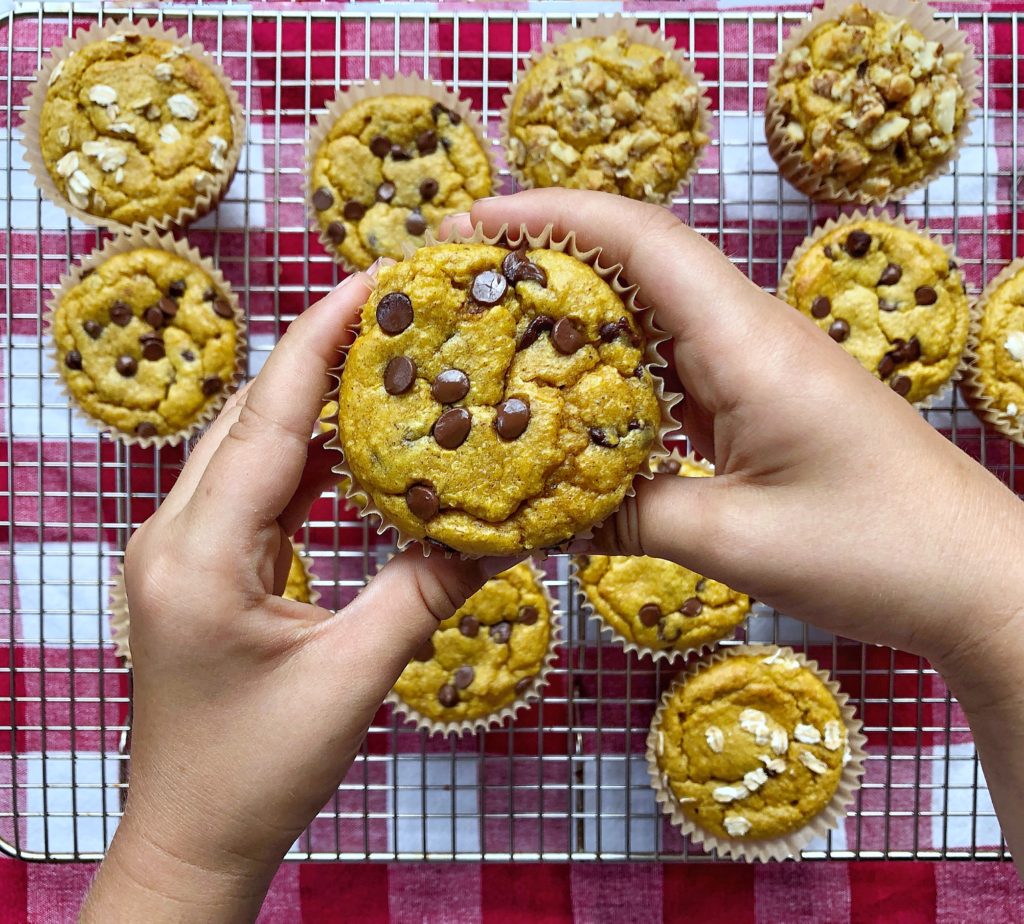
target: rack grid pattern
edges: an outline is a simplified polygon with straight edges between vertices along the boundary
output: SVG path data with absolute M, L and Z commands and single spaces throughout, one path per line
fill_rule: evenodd
M 413 6 L 172 6 L 157 10 L 118 5 L 18 4 L 0 19 L 0 269 L 3 303 L 0 324 L 0 463 L 5 481 L 0 516 L 0 849 L 28 859 L 99 859 L 117 826 L 126 784 L 131 674 L 113 656 L 107 623 L 108 586 L 130 532 L 150 514 L 173 481 L 182 452 L 126 449 L 71 416 L 56 387 L 40 319 L 45 298 L 64 270 L 103 239 L 40 198 L 23 163 L 19 126 L 32 73 L 49 48 L 98 17 L 146 15 L 190 34 L 220 59 L 235 84 L 249 119 L 248 140 L 236 178 L 221 208 L 187 230 L 188 240 L 216 262 L 239 293 L 250 322 L 249 374 L 255 374 L 290 319 L 339 280 L 338 270 L 307 228 L 302 196 L 302 151 L 309 126 L 340 85 L 405 70 L 440 79 L 474 103 L 495 146 L 503 95 L 517 68 L 541 42 L 576 20 L 535 6 L 521 11 Z M 543 701 L 503 728 L 463 740 L 428 739 L 381 708 L 348 778 L 288 855 L 294 859 L 711 859 L 663 821 L 649 789 L 643 756 L 647 725 L 671 673 L 625 654 L 581 617 L 569 590 L 566 558 L 556 555 L 545 564 L 549 585 L 567 613 L 568 640 Z M 963 715 L 937 676 L 918 657 L 835 638 L 757 604 L 739 639 L 793 644 L 831 669 L 864 718 L 870 756 L 865 783 L 844 826 L 806 849 L 805 858 L 1006 858 L 1006 850 Z M 812 204 L 781 181 L 765 147 L 762 117 L 767 70 L 798 13 L 678 12 L 639 12 L 636 17 L 688 49 L 712 97 L 712 143 L 695 181 L 673 210 L 724 249 L 742 270 L 770 290 L 799 240 L 836 210 Z M 983 95 L 969 142 L 953 172 L 897 208 L 955 244 L 973 294 L 1020 252 L 1022 23 L 1016 14 L 954 14 L 984 61 Z M 331 494 L 319 499 L 302 534 L 326 606 L 342 606 L 383 562 L 390 551 Z M 1024 469 L 1015 446 L 982 430 L 955 390 L 949 388 L 926 414 L 932 423 L 1019 492 L 1024 492 Z M 503 192 L 514 187 L 503 169 Z

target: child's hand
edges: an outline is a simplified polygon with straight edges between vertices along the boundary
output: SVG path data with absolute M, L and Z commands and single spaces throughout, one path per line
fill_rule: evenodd
M 353 277 L 293 323 L 256 380 L 234 397 L 197 446 L 158 512 L 133 535 L 126 552 L 126 584 L 131 613 L 134 695 L 131 779 L 125 816 L 86 909 L 86 919 L 156 921 L 177 914 L 184 920 L 229 920 L 254 916 L 269 880 L 285 852 L 337 788 L 358 749 L 374 713 L 419 644 L 485 580 L 484 565 L 424 557 L 417 547 L 391 561 L 350 606 L 338 613 L 281 598 L 290 561 L 290 536 L 301 526 L 314 499 L 333 482 L 323 440 L 309 441 L 345 332 L 370 290 L 366 276 Z

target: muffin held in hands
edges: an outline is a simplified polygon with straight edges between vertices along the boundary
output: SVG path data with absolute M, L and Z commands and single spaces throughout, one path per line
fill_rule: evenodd
M 920 402 L 935 394 L 949 381 L 960 364 L 967 337 L 970 311 L 960 270 L 947 249 L 936 240 L 915 230 L 917 226 L 859 213 L 827 224 L 797 248 L 779 283 L 779 295 L 811 319 L 871 372 L 910 402 Z
M 556 547 L 603 521 L 620 505 L 637 474 L 648 474 L 650 454 L 661 448 L 660 429 L 673 426 L 660 401 L 662 387 L 647 366 L 657 362 L 653 329 L 623 296 L 592 267 L 568 253 L 540 247 L 513 249 L 481 243 L 454 243 L 421 248 L 405 261 L 382 269 L 362 317 L 361 333 L 349 350 L 341 376 L 337 426 L 344 462 L 337 470 L 352 476 L 351 492 L 364 491 L 371 503 L 362 513 L 378 513 L 399 532 L 399 541 L 424 540 L 470 555 L 507 554 Z
M 431 732 L 461 732 L 499 723 L 529 701 L 537 699 L 545 684 L 557 640 L 557 625 L 551 599 L 545 591 L 538 572 L 526 561 L 490 580 L 450 617 L 442 622 L 404 670 L 388 699 L 404 714 Z
M 784 176 L 810 197 L 868 203 L 900 197 L 942 172 L 955 157 L 964 138 L 978 71 L 970 48 L 951 26 L 932 20 L 929 7 L 909 7 L 910 19 L 861 4 L 832 3 L 814 14 L 809 24 L 791 34 L 770 73 L 766 110 L 766 130 L 770 150 Z

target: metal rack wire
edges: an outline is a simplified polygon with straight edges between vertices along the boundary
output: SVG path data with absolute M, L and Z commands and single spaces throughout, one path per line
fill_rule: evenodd
M 130 531 L 148 516 L 172 480 L 181 452 L 127 450 L 71 418 L 44 357 L 41 306 L 59 274 L 101 240 L 38 197 L 21 158 L 18 127 L 31 72 L 66 32 L 104 16 L 143 13 L 127 5 L 14 4 L 0 19 L 0 141 L 3 310 L 0 378 L 4 490 L 0 531 L 0 849 L 23 858 L 56 860 L 99 859 L 117 826 L 126 777 L 130 676 L 111 653 L 106 615 L 108 584 Z M 668 673 L 624 654 L 582 621 L 568 592 L 566 561 L 556 556 L 547 565 L 550 586 L 568 612 L 569 640 L 544 701 L 507 728 L 459 741 L 428 739 L 381 709 L 349 776 L 288 856 L 297 859 L 710 859 L 663 822 L 648 786 L 643 759 L 643 737 Z M 408 69 L 441 79 L 472 100 L 493 140 L 506 84 L 530 50 L 574 18 L 562 4 L 517 11 L 390 4 L 345 6 L 172 6 L 144 13 L 189 33 L 219 58 L 235 83 L 250 121 L 248 143 L 234 184 L 218 211 L 188 230 L 188 239 L 216 261 L 240 294 L 250 320 L 250 374 L 256 372 L 288 321 L 337 281 L 337 269 L 306 227 L 301 192 L 301 151 L 310 123 L 340 84 Z M 865 783 L 846 825 L 804 852 L 807 858 L 1004 858 L 1005 848 L 964 718 L 939 679 L 921 659 L 832 637 L 758 605 L 740 637 L 794 644 L 831 668 L 864 718 L 871 756 Z M 761 116 L 767 71 L 786 30 L 804 14 L 681 12 L 677 8 L 636 15 L 689 50 L 714 99 L 711 152 L 675 212 L 720 245 L 755 281 L 771 289 L 794 246 L 833 210 L 812 205 L 780 180 L 764 144 Z M 902 210 L 955 243 L 973 294 L 1022 248 L 1018 236 L 1022 21 L 1015 14 L 954 14 L 984 60 L 983 100 L 973 134 L 953 174 L 902 204 Z M 342 606 L 388 554 L 333 495 L 319 500 L 303 534 L 326 605 Z M 930 421 L 1019 492 L 1024 492 L 1024 470 L 1014 446 L 984 431 L 951 389 L 926 413 Z

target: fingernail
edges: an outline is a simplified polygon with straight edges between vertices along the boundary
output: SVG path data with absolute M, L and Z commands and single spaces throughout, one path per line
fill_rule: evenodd
M 488 196 L 490 197 L 485 197 L 475 200 L 475 204 L 480 204 L 489 202 L 494 201 L 500 198 L 500 196 Z

